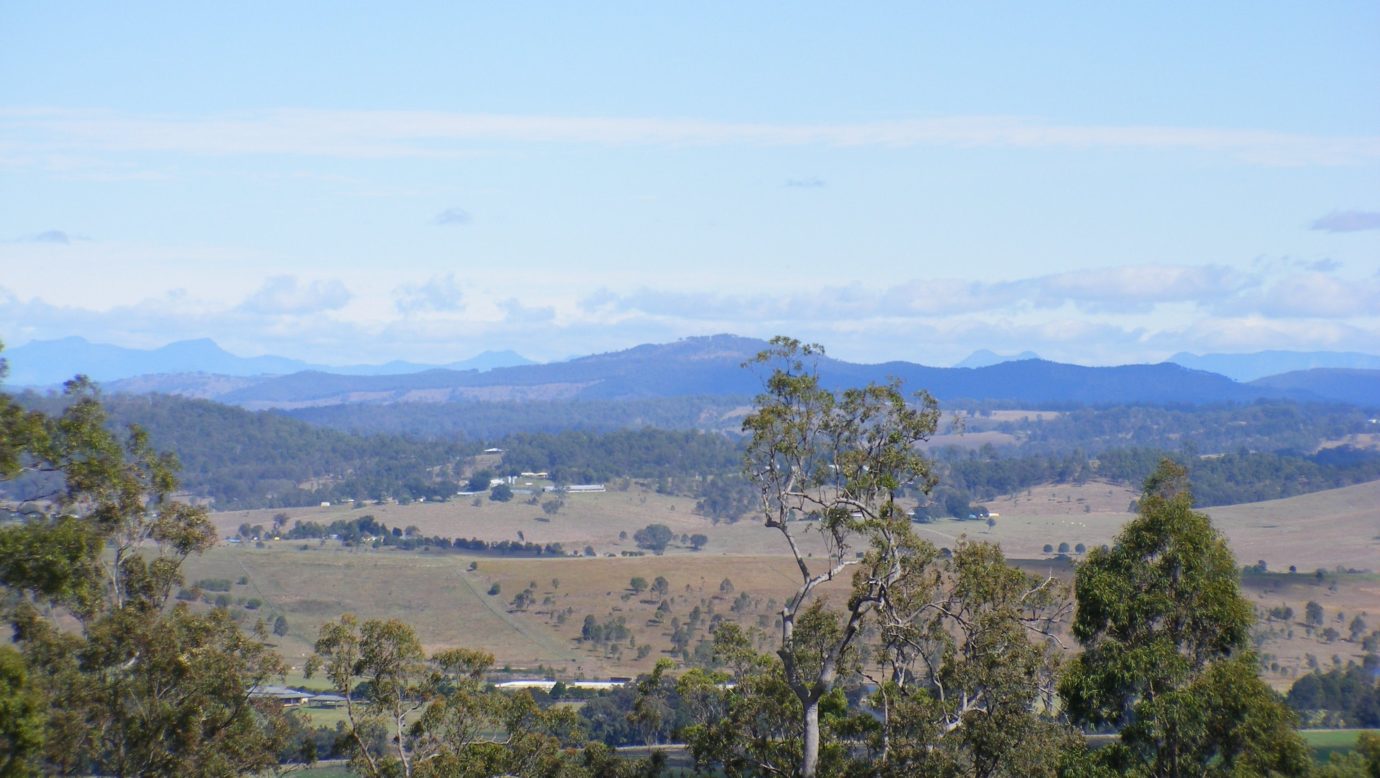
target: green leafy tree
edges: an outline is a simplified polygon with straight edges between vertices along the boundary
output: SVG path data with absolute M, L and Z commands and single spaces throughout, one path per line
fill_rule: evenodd
M 648 589 L 648 581 L 643 577 L 637 576 L 630 579 L 629 587 L 633 592 L 635 594 L 640 594 Z
M 633 538 L 639 547 L 647 549 L 659 554 L 663 552 L 674 537 L 674 533 L 665 524 L 651 524 L 635 532 Z
M 264 645 L 262 632 L 245 636 L 224 610 L 195 614 L 183 601 L 169 607 L 170 596 L 182 585 L 181 563 L 214 543 L 214 532 L 204 511 L 174 500 L 176 461 L 154 451 L 144 431 L 133 427 L 124 436 L 111 431 L 93 387 L 80 377 L 67 385 L 64 409 L 56 416 L 19 409 L 8 396 L 0 395 L 0 480 L 25 479 L 31 497 L 19 506 L 23 521 L 0 529 L 0 610 L 14 631 L 14 648 L 4 651 L 3 683 L 13 689 L 14 704 L 6 712 L 3 759 L 8 774 L 219 775 L 258 771 L 273 765 L 286 737 L 282 714 L 251 699 L 251 687 L 283 672 L 281 660 Z M 42 700 L 38 730 L 27 700 Z
M 1060 682 L 1060 692 L 1071 720 L 1083 726 L 1120 729 L 1119 742 L 1095 752 L 1096 761 L 1123 774 L 1149 776 L 1307 774 L 1312 764 L 1307 749 L 1294 729 L 1294 716 L 1256 674 L 1257 660 L 1250 649 L 1251 605 L 1241 594 L 1235 558 L 1206 515 L 1193 511 L 1184 469 L 1166 459 L 1146 483 L 1138 517 L 1127 524 L 1111 548 L 1093 550 L 1075 576 L 1077 608 L 1072 631 L 1085 648 Z
M 514 495 L 513 490 L 506 484 L 497 484 L 490 490 L 489 499 L 495 502 L 507 502 L 512 500 Z
M 730 776 L 799 774 L 803 753 L 802 704 L 785 677 L 780 657 L 756 651 L 755 636 L 732 623 L 723 623 L 714 633 L 715 657 L 727 670 L 690 669 L 677 680 L 677 692 L 690 710 L 691 723 L 682 732 L 699 769 L 710 774 L 717 769 Z M 844 773 L 844 751 L 834 742 L 834 716 L 825 714 L 819 720 L 824 731 L 820 752 L 816 759 L 816 770 L 824 775 Z M 802 639 L 815 624 L 815 619 L 803 618 L 796 632 Z
M 663 598 L 669 593 L 670 587 L 669 581 L 663 576 L 657 576 L 653 582 L 651 588 L 652 593 Z
M 41 755 L 44 741 L 45 703 L 40 690 L 31 683 L 24 658 L 19 652 L 8 646 L 0 646 L 0 776 L 16 776 L 29 774 L 33 765 Z
M 1324 611 L 1322 606 L 1315 601 L 1309 601 L 1305 607 L 1305 623 L 1311 626 L 1320 626 L 1324 620 Z
M 344 736 L 352 745 L 352 767 L 369 776 L 413 775 L 420 761 L 436 758 L 438 745 L 431 736 L 442 727 L 440 712 L 431 710 L 432 705 L 443 699 L 442 683 L 459 681 L 466 691 L 473 691 L 474 683 L 492 663 L 492 658 L 476 651 L 456 656 L 450 667 L 459 671 L 449 679 L 442 662 L 430 665 L 411 627 L 397 620 L 372 620 L 361 623 L 350 613 L 322 626 L 313 655 L 306 667 L 308 678 L 320 672 L 338 693 L 345 697 L 346 727 Z M 456 721 L 446 721 L 457 741 L 451 747 L 463 749 L 475 742 L 467 737 L 492 725 L 482 704 L 460 714 L 451 706 Z M 359 683 L 368 683 L 368 695 L 360 695 L 354 690 Z M 430 714 L 425 728 L 419 724 L 425 714 Z
M 494 475 L 492 471 L 487 469 L 483 469 L 473 473 L 466 483 L 466 491 L 473 492 L 482 492 L 489 489 Z
M 491 654 L 467 649 L 448 649 L 427 658 L 412 628 L 397 620 L 371 620 L 361 623 L 350 613 L 322 626 L 308 670 L 309 674 L 320 672 L 345 699 L 345 738 L 350 745 L 352 768 L 368 776 L 439 778 L 443 776 L 538 775 L 590 776 L 581 763 L 590 760 L 568 751 L 580 741 L 576 715 L 567 708 L 540 709 L 526 691 L 512 696 L 493 690 L 483 679 L 494 663 Z M 356 687 L 367 683 L 368 694 L 360 694 Z
M 997 545 L 963 541 L 949 559 L 938 559 L 934 548 L 921 545 L 902 563 L 913 568 L 892 587 L 879 618 L 883 642 L 876 652 L 885 671 L 870 704 L 880 715 L 880 725 L 866 737 L 881 775 L 957 775 L 1055 776 L 1065 755 L 1082 752 L 1081 738 L 1069 727 L 1039 713 L 1053 709 L 1060 662 L 1057 635 L 1068 611 L 1067 587 L 1052 578 L 1032 576 L 1008 565 Z

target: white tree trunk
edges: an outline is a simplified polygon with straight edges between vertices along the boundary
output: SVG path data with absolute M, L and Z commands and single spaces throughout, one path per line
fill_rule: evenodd
M 820 740 L 819 717 L 819 700 L 817 698 L 805 704 L 803 722 L 803 754 L 801 772 L 802 778 L 815 778 L 817 771 Z

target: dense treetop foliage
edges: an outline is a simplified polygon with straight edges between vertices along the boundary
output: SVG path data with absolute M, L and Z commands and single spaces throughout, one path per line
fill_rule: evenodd
M 1223 537 L 1213 529 L 1208 516 L 1193 511 L 1184 469 L 1165 461 L 1147 481 L 1138 517 L 1125 525 L 1112 547 L 1093 550 L 1076 572 L 1077 607 L 1072 631 L 1085 650 L 1071 662 L 1058 687 L 1071 721 L 1090 728 L 1112 727 L 1120 731 L 1119 741 L 1095 752 L 1095 762 L 1124 774 L 1153 776 L 1306 774 L 1312 765 L 1291 713 L 1257 675 L 1257 659 L 1250 649 L 1251 604 L 1240 594 L 1239 569 Z
M 281 659 L 256 635 L 244 635 L 224 608 L 199 613 L 170 597 L 181 582 L 181 562 L 212 544 L 216 536 L 204 512 L 171 498 L 176 485 L 171 460 L 156 453 L 142 429 L 113 434 L 88 385 L 80 379 L 68 385 L 67 403 L 59 416 L 23 410 L 0 394 L 0 480 L 38 473 L 47 492 L 17 506 L 22 519 L 0 526 L 0 614 L 12 629 L 12 644 L 0 648 L 0 765 L 5 775 L 77 774 L 173 776 L 226 775 L 257 772 L 275 766 L 285 732 L 280 712 L 250 698 L 249 689 L 284 670 Z
M 1366 728 L 1380 728 L 1380 677 L 1377 673 L 1377 663 L 1368 662 L 1363 665 L 1352 665 L 1334 668 L 1326 672 L 1316 671 L 1298 678 L 1291 687 L 1287 697 L 1288 705 L 1309 723 L 1343 727 Z

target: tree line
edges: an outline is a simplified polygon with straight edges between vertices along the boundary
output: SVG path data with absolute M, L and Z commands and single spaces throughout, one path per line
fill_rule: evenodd
M 467 462 L 486 446 L 506 449 L 502 475 L 543 470 L 562 483 L 602 482 L 631 478 L 652 482 L 659 491 L 695 497 L 701 514 L 715 520 L 735 520 L 753 505 L 741 479 L 742 434 L 647 427 L 566 428 L 531 432 L 494 427 L 484 438 L 444 433 L 443 416 L 482 413 L 487 404 L 444 406 L 346 406 L 336 413 L 362 417 L 420 414 L 434 430 L 386 431 L 388 425 L 347 425 L 353 432 L 314 426 L 275 412 L 251 412 L 207 401 L 154 395 L 103 398 L 114 429 L 136 422 L 181 462 L 181 486 L 193 496 L 212 499 L 217 508 L 296 507 L 348 500 L 448 500 L 464 485 Z M 968 517 L 972 505 L 1044 483 L 1080 483 L 1095 478 L 1128 485 L 1140 484 L 1166 455 L 1189 467 L 1199 507 L 1278 498 L 1380 478 L 1380 452 L 1343 446 L 1318 449 L 1319 444 L 1368 428 L 1364 414 L 1352 407 L 1262 401 L 1246 405 L 1169 407 L 1141 406 L 1072 409 L 1034 421 L 987 422 L 979 415 L 969 420 L 972 428 L 1001 430 L 1014 436 L 1012 445 L 937 451 L 942 487 L 928 502 L 930 515 Z M 31 474 L 5 486 L 11 497 L 52 488 L 47 479 Z M 27 393 L 15 398 L 21 406 L 56 413 L 66 399 Z M 677 425 L 666 416 L 630 408 L 619 418 Z M 612 414 L 601 400 L 588 406 Z
M 1005 454 L 992 447 L 966 450 L 950 447 L 937 453 L 943 487 L 932 501 L 946 507 L 967 503 L 948 503 L 946 496 L 953 493 L 969 502 L 994 500 L 1046 483 L 1081 484 L 1096 479 L 1127 485 L 1143 482 L 1163 459 L 1170 458 L 1186 468 L 1194 485 L 1195 506 L 1208 507 L 1281 498 L 1380 479 L 1380 452 L 1341 445 L 1306 455 L 1239 450 L 1208 457 L 1180 449 L 1118 447 L 1090 455 L 1081 450 L 1026 454 Z M 959 516 L 952 511 L 940 515 Z

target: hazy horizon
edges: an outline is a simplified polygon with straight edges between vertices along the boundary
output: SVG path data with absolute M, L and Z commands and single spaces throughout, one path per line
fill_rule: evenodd
M 1248 353 L 1263 350 L 1374 352 L 1380 337 L 1380 88 L 1380 5 L 1358 2 L 1314 6 L 1110 7 L 918 7 L 911 4 L 653 7 L 617 4 L 471 7 L 437 3 L 358 7 L 246 3 L 234 7 L 10 3 L 0 9 L 0 132 L 0 338 L 10 348 L 68 336 L 142 349 L 205 336 L 239 356 L 273 354 L 313 363 L 448 362 L 506 348 L 543 362 L 698 335 L 795 336 L 824 343 L 839 359 L 950 365 L 981 349 L 1083 364 L 1158 362 L 1176 353 Z

